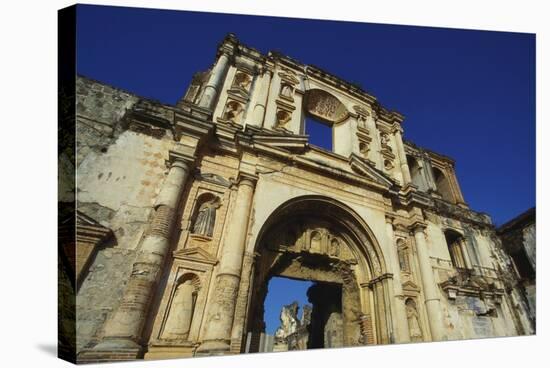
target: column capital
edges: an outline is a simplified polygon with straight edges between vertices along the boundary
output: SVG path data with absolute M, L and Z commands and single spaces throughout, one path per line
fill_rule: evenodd
M 417 221 L 413 223 L 413 224 L 409 226 L 409 230 L 414 233 L 420 232 L 424 232 L 427 227 L 427 225 L 425 222 Z
M 385 214 L 385 220 L 386 224 L 391 224 L 393 229 L 393 227 L 396 217 L 392 214 Z
M 239 172 L 239 173 L 236 180 L 235 179 L 235 184 L 240 185 L 246 185 L 250 186 L 254 188 L 258 179 L 258 176 L 247 173 L 241 172 Z
M 401 135 L 401 133 L 402 135 L 404 130 L 403 129 L 399 123 L 394 123 L 392 127 L 391 128 L 391 133 L 395 135 L 398 133 Z
M 194 165 L 196 158 L 189 154 L 173 150 L 169 150 L 169 157 L 167 161 L 167 166 L 171 167 L 174 166 L 180 167 L 186 170 L 188 170 Z

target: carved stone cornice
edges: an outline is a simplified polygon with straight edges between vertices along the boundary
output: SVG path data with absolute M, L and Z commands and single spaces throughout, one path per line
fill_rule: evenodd
M 496 303 L 499 304 L 503 295 L 505 293 L 503 289 L 496 286 L 495 282 L 485 277 L 475 274 L 473 270 L 465 269 L 456 269 L 456 275 L 449 278 L 439 284 L 449 299 L 454 299 L 459 295 L 479 297 L 484 300 L 491 299 Z
M 366 283 L 366 285 L 370 288 L 372 288 L 374 285 L 379 283 L 387 279 L 393 279 L 393 273 L 385 273 L 373 279 Z M 360 285 L 363 286 L 363 284 Z

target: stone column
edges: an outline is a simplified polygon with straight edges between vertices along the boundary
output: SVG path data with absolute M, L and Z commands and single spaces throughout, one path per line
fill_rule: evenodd
M 215 65 L 212 69 L 211 73 L 204 90 L 203 94 L 198 106 L 211 110 L 213 107 L 220 88 L 222 87 L 228 66 L 229 62 L 229 54 L 224 50 L 219 57 Z
M 215 288 L 213 293 L 207 320 L 208 325 L 203 339 L 203 343 L 197 350 L 197 355 L 213 355 L 227 353 L 230 348 L 229 344 L 237 299 L 239 283 L 241 276 L 246 237 L 255 184 L 255 179 L 247 176 L 241 176 L 238 187 L 235 203 L 222 250 L 220 258 L 219 270 L 215 282 Z
M 393 219 L 390 217 L 386 217 L 386 229 L 389 241 L 389 259 L 393 273 L 393 282 L 395 298 L 396 332 L 397 343 L 410 341 L 407 325 L 407 320 L 405 308 L 403 300 L 403 292 L 402 285 L 401 274 L 393 228 Z
M 411 182 L 411 178 L 410 171 L 408 165 L 401 134 L 402 130 L 401 126 L 396 126 L 393 131 L 397 148 L 403 180 L 403 186 L 405 186 Z
M 154 207 L 155 212 L 148 231 L 143 240 L 119 307 L 107 322 L 104 328 L 104 339 L 92 349 L 98 351 L 126 350 L 136 349 L 138 355 L 141 348 L 139 344 L 142 331 L 157 284 L 161 268 L 169 248 L 175 221 L 175 215 L 179 201 L 189 173 L 189 167 L 186 162 L 176 159 L 171 165 L 170 169 Z
M 413 228 L 422 282 L 423 290 L 431 334 L 433 341 L 439 341 L 446 340 L 442 323 L 442 319 L 440 301 L 440 293 L 437 287 L 433 273 L 424 232 L 425 225 L 419 223 L 415 223 Z
M 266 110 L 267 99 L 269 94 L 271 80 L 273 72 L 271 70 L 267 69 L 262 76 L 260 82 L 257 89 L 255 102 L 253 108 L 251 119 L 251 125 L 261 127 L 263 124 L 264 117 Z
M 466 242 L 464 238 L 460 238 L 459 240 L 464 262 L 467 269 L 472 269 L 472 265 L 467 248 Z
M 249 293 L 250 287 L 253 281 L 253 268 L 255 261 L 255 255 L 252 253 L 245 252 L 242 270 L 242 274 L 239 289 L 233 326 L 231 336 L 231 353 L 237 354 L 241 352 L 242 345 L 244 338 L 244 331 L 247 307 L 249 299 Z
M 388 315 L 385 308 L 390 308 L 385 297 L 383 281 L 384 279 L 379 277 L 379 278 L 372 282 L 371 286 L 373 291 L 376 311 L 376 325 L 378 340 L 378 344 L 387 344 L 391 343 L 390 336 L 390 327 L 388 323 Z

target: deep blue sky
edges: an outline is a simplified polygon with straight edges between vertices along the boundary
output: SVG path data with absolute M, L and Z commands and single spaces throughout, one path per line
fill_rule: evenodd
M 417 144 L 455 158 L 459 182 L 466 200 L 472 209 L 490 214 L 496 224 L 502 224 L 535 204 L 535 36 L 531 34 L 479 31 L 266 17 L 79 5 L 77 16 L 77 68 L 79 73 L 140 95 L 173 104 L 183 95 L 194 73 L 208 69 L 214 60 L 217 45 L 228 32 L 235 33 L 242 42 L 263 52 L 276 50 L 308 64 L 313 64 L 346 80 L 360 85 L 386 107 L 405 114 L 405 138 Z

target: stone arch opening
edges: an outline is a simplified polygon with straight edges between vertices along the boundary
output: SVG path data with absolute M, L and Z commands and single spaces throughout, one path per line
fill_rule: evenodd
M 444 233 L 447 245 L 450 255 L 452 264 L 456 268 L 464 269 L 467 268 L 466 257 L 463 251 L 463 244 L 464 240 L 463 235 L 451 229 L 447 229 Z
M 445 174 L 438 168 L 434 167 L 433 170 L 435 183 L 436 185 L 437 191 L 442 197 L 446 201 L 454 203 L 455 202 L 451 187 L 449 180 Z
M 412 156 L 407 155 L 407 161 L 409 168 L 411 176 L 412 183 L 417 186 L 420 190 L 425 191 L 428 189 L 423 174 L 423 169 L 420 165 L 418 159 Z
M 255 249 L 257 256 L 254 267 L 246 326 L 247 337 L 246 352 L 257 352 L 261 335 L 265 333 L 266 327 L 264 320 L 264 303 L 267 293 L 267 286 L 271 278 L 278 277 L 312 281 L 314 285 L 308 291 L 308 298 L 313 307 L 311 314 L 312 318 L 307 348 L 314 348 L 334 346 L 338 343 L 327 343 L 326 324 L 329 319 L 342 319 L 333 325 L 341 326 L 341 330 L 333 332 L 336 341 L 341 341 L 341 346 L 351 346 L 381 343 L 389 343 L 391 339 L 391 322 L 390 309 L 387 305 L 389 289 L 385 263 L 376 239 L 370 229 L 354 211 L 337 201 L 322 196 L 306 196 L 291 200 L 277 208 L 264 224 L 258 236 Z

